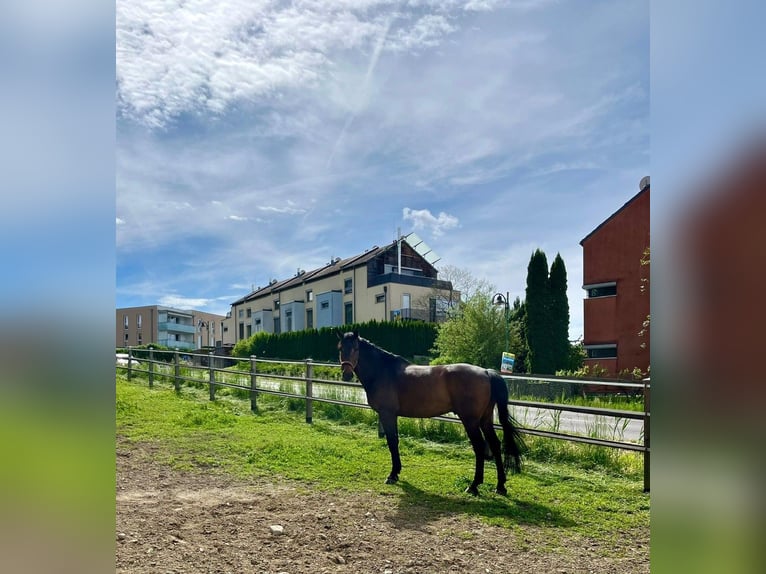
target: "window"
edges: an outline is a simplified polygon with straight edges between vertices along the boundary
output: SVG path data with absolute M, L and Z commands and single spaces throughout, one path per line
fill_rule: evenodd
M 273 319 L 274 323 L 274 332 L 275 334 L 279 334 L 281 332 L 280 329 L 280 321 L 279 317 L 276 317 Z
M 138 345 L 142 345 L 143 344 L 142 339 L 142 334 L 140 331 L 137 335 L 137 341 Z
M 244 311 L 243 309 L 239 309 L 238 312 L 238 316 L 239 318 L 243 318 L 244 316 Z
M 610 282 L 608 283 L 595 284 L 589 285 L 585 285 L 584 288 L 588 294 L 588 298 L 592 298 L 612 296 L 617 295 L 616 282 Z
M 241 340 L 245 338 L 244 335 L 244 324 L 245 323 L 241 322 L 239 324 L 239 339 Z
M 127 329 L 129 328 L 129 319 L 127 314 L 126 313 L 123 317 L 124 324 L 124 328 Z
M 329 307 L 329 301 L 322 301 L 320 305 L 320 308 L 323 309 L 328 309 Z
M 314 300 L 313 291 L 314 290 L 308 289 L 310 290 L 306 290 L 306 302 L 311 302 Z
M 251 308 L 247 308 L 246 312 L 247 318 L 251 318 L 252 315 Z
M 140 329 L 142 328 L 142 315 L 140 314 L 138 314 L 137 319 L 137 328 Z
M 129 337 L 128 333 L 125 333 L 124 336 L 124 343 L 127 347 Z
M 293 327 L 292 316 L 292 312 L 291 310 L 287 310 L 285 314 L 286 320 L 286 330 L 287 332 L 291 332 L 293 330 L 292 325 Z
M 402 294 L 402 308 L 405 309 L 409 309 L 411 304 L 411 297 L 409 293 L 406 293 Z
M 376 294 L 375 299 L 375 303 L 381 303 L 385 302 L 385 295 L 384 293 L 382 294 Z
M 313 329 L 314 325 L 313 324 L 313 309 L 307 309 L 306 312 L 306 321 L 307 329 Z
M 280 302 L 279 300 L 275 300 L 274 303 L 274 307 L 273 307 L 275 311 L 279 311 L 280 307 Z
M 588 359 L 598 359 L 617 358 L 617 348 L 616 344 L 606 344 L 604 345 L 593 345 L 585 347 Z
M 256 326 L 258 326 L 262 324 L 262 320 L 260 318 L 256 318 L 255 321 L 254 320 Z
M 349 324 L 353 323 L 353 304 L 351 303 L 345 303 L 344 309 L 345 313 L 345 324 Z
M 352 280 L 353 279 L 349 278 L 344 280 L 344 294 L 348 294 L 352 293 Z

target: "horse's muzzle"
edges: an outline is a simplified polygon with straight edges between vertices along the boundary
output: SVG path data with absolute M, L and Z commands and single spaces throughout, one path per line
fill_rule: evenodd
M 353 371 L 344 369 L 342 373 L 342 379 L 344 382 L 348 382 L 352 380 L 354 374 Z

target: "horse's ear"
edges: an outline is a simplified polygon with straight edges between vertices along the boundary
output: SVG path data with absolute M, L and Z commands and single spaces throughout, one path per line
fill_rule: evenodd
M 339 341 L 342 341 L 343 338 L 341 333 L 340 329 L 339 329 L 335 331 L 336 333 L 336 335 Z

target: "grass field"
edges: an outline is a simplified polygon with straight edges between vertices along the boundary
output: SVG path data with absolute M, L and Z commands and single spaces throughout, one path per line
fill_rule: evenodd
M 167 384 L 157 385 L 151 389 L 141 380 L 130 382 L 118 374 L 116 384 L 116 431 L 129 441 L 161 444 L 162 462 L 178 469 L 204 468 L 241 477 L 267 477 L 272 480 L 296 481 L 310 488 L 393 494 L 409 504 L 475 515 L 491 523 L 511 528 L 531 524 L 607 539 L 615 533 L 649 526 L 649 495 L 643 493 L 639 472 L 621 476 L 569 462 L 527 460 L 523 474 L 509 476 L 507 498 L 492 493 L 495 477 L 493 464 L 486 467 L 486 484 L 480 489 L 481 497 L 472 497 L 462 492 L 473 476 L 473 454 L 467 442 L 438 443 L 403 435 L 400 446 L 404 468 L 399 485 L 387 486 L 382 483 L 391 466 L 386 444 L 368 424 L 343 424 L 315 416 L 313 425 L 306 424 L 301 414 L 285 409 L 279 400 L 261 401 L 258 414 L 249 412 L 249 402 L 226 396 L 210 403 L 205 390 L 184 387 L 179 395 Z

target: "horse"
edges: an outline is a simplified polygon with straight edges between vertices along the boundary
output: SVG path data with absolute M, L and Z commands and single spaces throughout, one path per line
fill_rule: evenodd
M 476 461 L 473 481 L 466 489 L 466 493 L 478 495 L 478 486 L 483 483 L 484 473 L 485 443 L 489 446 L 497 471 L 496 493 L 506 495 L 506 472 L 516 473 L 521 471 L 521 456 L 525 446 L 517 426 L 508 409 L 508 391 L 505 380 L 495 371 L 463 363 L 434 366 L 419 366 L 381 348 L 361 337 L 357 331 L 342 333 L 337 331 L 342 380 L 349 382 L 355 374 L 365 390 L 370 407 L 377 412 L 384 431 L 392 462 L 391 471 L 386 480 L 386 484 L 397 483 L 402 468 L 398 444 L 398 417 L 428 418 L 454 412 L 461 420 L 474 451 Z M 496 406 L 503 431 L 502 448 L 493 423 L 493 411 Z

